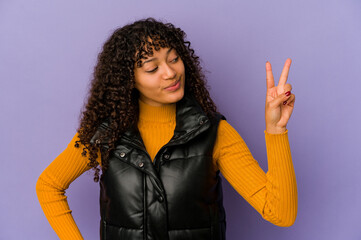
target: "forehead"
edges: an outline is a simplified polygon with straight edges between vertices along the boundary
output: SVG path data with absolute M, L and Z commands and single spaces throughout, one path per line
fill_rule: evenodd
M 158 44 L 152 45 L 148 44 L 144 44 L 136 51 L 135 56 L 135 64 L 137 67 L 141 67 L 143 66 L 143 62 L 149 58 L 155 56 L 153 55 L 158 55 L 161 51 L 165 51 L 169 52 L 174 48 L 168 45 L 164 44 Z

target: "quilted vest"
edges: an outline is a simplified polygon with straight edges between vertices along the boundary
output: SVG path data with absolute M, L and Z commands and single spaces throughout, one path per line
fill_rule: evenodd
M 186 96 L 176 104 L 176 125 L 173 136 L 169 142 L 162 147 L 156 155 L 153 162 L 147 152 L 137 127 L 131 128 L 122 134 L 117 142 L 115 150 L 110 153 L 108 169 L 102 173 L 100 180 L 100 212 L 101 216 L 100 231 L 100 239 L 105 240 L 214 240 L 224 240 L 226 227 L 221 180 L 219 172 L 215 167 L 212 160 L 213 149 L 216 138 L 219 121 L 226 118 L 219 113 L 213 119 L 208 118 L 194 98 Z M 91 144 L 96 142 L 100 130 L 107 128 L 107 123 L 102 123 L 100 127 L 91 140 Z M 106 144 L 100 144 L 106 148 Z

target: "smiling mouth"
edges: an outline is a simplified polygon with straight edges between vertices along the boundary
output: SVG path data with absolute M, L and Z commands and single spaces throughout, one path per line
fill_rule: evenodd
M 178 84 L 178 81 L 179 83 L 181 78 L 178 79 L 178 80 L 169 86 L 168 86 L 164 89 L 167 89 L 174 86 Z

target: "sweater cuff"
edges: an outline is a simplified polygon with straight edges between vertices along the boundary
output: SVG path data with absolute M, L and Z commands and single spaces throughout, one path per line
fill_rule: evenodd
M 278 154 L 279 151 L 284 152 L 286 152 L 283 150 L 289 150 L 288 133 L 288 129 L 286 129 L 283 133 L 275 134 L 271 134 L 264 130 L 265 136 L 266 146 L 269 153 L 272 153 L 273 156 L 276 156 L 273 154 Z
M 288 133 L 288 129 L 286 129 L 283 133 L 275 134 L 268 133 L 265 129 L 264 132 L 266 136 L 268 135 L 269 136 L 275 136 L 286 135 Z

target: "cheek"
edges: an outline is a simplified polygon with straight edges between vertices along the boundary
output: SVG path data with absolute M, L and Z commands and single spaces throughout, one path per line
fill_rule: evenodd
M 134 74 L 134 85 L 138 90 L 142 89 L 146 89 L 150 87 L 151 83 L 152 82 L 150 78 L 144 74 L 135 72 L 137 73 Z
M 160 87 L 159 81 L 155 78 L 147 78 L 145 82 L 144 83 L 144 88 L 146 88 L 150 90 L 151 91 L 153 91 L 159 89 Z
M 140 91 L 144 93 L 149 92 L 149 93 L 152 92 L 159 90 L 160 90 L 161 85 L 160 87 L 159 83 L 156 78 L 147 76 L 149 77 L 144 77 L 140 79 L 136 79 L 135 82 L 135 87 Z

